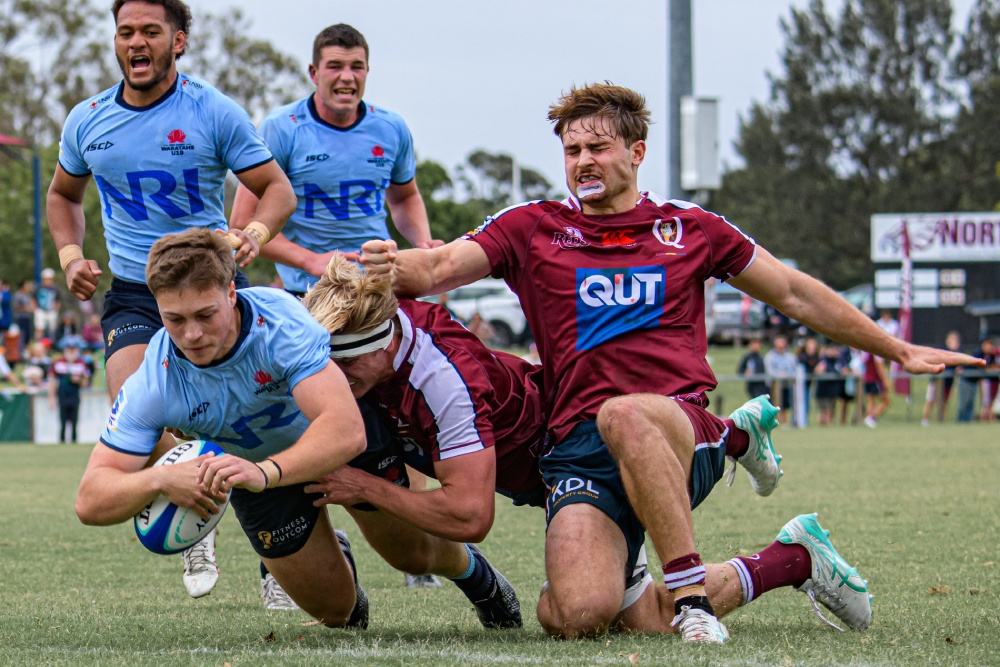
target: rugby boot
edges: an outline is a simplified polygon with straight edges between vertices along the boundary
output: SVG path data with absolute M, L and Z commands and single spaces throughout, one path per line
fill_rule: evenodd
M 296 610 L 300 608 L 298 604 L 294 602 L 275 579 L 272 574 L 267 573 L 265 577 L 261 579 L 261 595 L 266 609 L 273 610 Z
M 679 632 L 683 642 L 690 642 L 724 644 L 729 637 L 728 631 L 718 618 L 700 608 L 685 605 L 681 607 L 681 612 L 673 618 L 671 626 L 675 627 L 679 625 Z
M 339 530 L 335 530 L 336 537 L 344 554 L 348 561 L 352 571 L 355 586 L 356 598 L 356 604 L 345 626 L 346 627 L 356 627 L 362 629 L 367 629 L 369 620 L 369 606 L 367 597 L 365 592 L 358 582 L 356 566 L 352 551 L 350 542 L 346 532 Z
M 434 574 L 418 575 L 413 575 L 405 572 L 405 579 L 407 587 L 412 588 L 428 588 L 441 587 L 442 583 Z
M 777 417 L 779 409 L 771 404 L 766 395 L 761 395 L 748 401 L 730 415 L 736 426 L 750 435 L 750 444 L 746 453 L 735 461 L 742 465 L 749 475 L 753 489 L 759 496 L 768 496 L 774 491 L 783 473 L 780 467 L 782 457 L 775 453 L 770 433 L 777 425 Z M 735 462 L 731 469 L 727 482 L 731 487 L 735 474 Z
M 523 626 L 519 602 L 515 590 L 502 574 L 487 561 L 477 546 L 473 544 L 468 544 L 469 549 L 484 561 L 489 568 L 494 578 L 493 586 L 486 597 L 473 603 L 480 621 L 484 627 L 492 629 L 504 629 L 519 628 Z
M 184 571 L 182 577 L 184 585 L 190 597 L 199 598 L 210 594 L 220 577 L 215 555 L 215 546 L 216 530 L 212 529 L 204 538 L 181 554 L 184 565 Z
M 817 603 L 822 604 L 853 630 L 862 630 L 868 628 L 872 620 L 871 599 L 867 582 L 860 577 L 856 568 L 849 565 L 839 554 L 829 540 L 829 533 L 818 522 L 816 513 L 800 515 L 788 522 L 779 532 L 776 541 L 786 544 L 798 544 L 806 548 L 811 558 L 811 577 L 796 589 L 807 594 L 817 615 L 827 624 L 839 630 L 844 630 L 823 616 Z

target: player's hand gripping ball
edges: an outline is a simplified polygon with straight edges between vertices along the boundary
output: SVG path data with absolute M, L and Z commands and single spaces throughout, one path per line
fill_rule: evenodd
M 193 510 L 183 508 L 169 501 L 166 496 L 160 495 L 134 517 L 135 530 L 139 540 L 147 549 L 158 554 L 175 554 L 185 551 L 206 536 L 219 522 L 229 504 L 228 494 L 225 503 L 217 503 L 221 509 L 219 513 L 210 515 L 208 520 L 203 519 Z M 191 460 L 208 453 L 223 454 L 223 449 L 214 443 L 200 440 L 180 443 L 161 457 L 154 465 L 170 465 Z

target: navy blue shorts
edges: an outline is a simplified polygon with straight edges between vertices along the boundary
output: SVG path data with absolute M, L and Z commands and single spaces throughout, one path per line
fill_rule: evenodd
M 304 492 L 305 483 L 283 487 L 278 487 L 257 493 L 238 488 L 231 490 L 230 502 L 237 518 L 255 551 L 261 556 L 267 558 L 279 558 L 294 554 L 303 548 L 320 517 L 321 508 L 313 505 L 313 501 L 323 496 L 318 493 L 308 494 Z
M 626 577 L 631 577 L 639 551 L 645 540 L 645 530 L 629 503 L 617 464 L 599 435 L 595 421 L 586 421 L 575 426 L 569 435 L 540 460 L 539 465 L 545 483 L 549 490 L 546 508 L 547 523 L 565 506 L 576 503 L 592 504 L 610 517 L 622 531 L 626 541 L 628 552 L 625 570 Z M 689 492 L 692 510 L 703 502 L 723 473 L 725 465 L 725 448 L 726 428 L 722 421 L 701 407 L 681 401 L 677 401 L 694 428 L 696 446 L 692 464 Z
M 110 290 L 105 293 L 103 314 L 101 324 L 105 342 L 105 358 L 107 359 L 120 349 L 135 345 L 147 345 L 154 335 L 163 325 L 155 298 L 146 284 L 131 282 L 113 278 Z M 249 286 L 248 278 L 243 274 L 237 271 L 235 282 L 237 289 Z
M 405 465 L 403 443 L 395 437 L 394 429 L 364 397 L 356 401 L 365 425 L 367 445 L 365 451 L 347 464 L 400 486 L 409 487 L 409 481 Z M 351 506 L 355 509 L 363 511 L 378 511 L 377 507 L 369 503 L 361 503 Z

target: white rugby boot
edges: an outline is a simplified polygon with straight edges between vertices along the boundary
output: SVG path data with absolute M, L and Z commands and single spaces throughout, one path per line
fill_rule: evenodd
M 405 572 L 405 578 L 406 586 L 410 588 L 428 588 L 441 587 L 442 585 L 441 581 L 433 574 L 417 575 L 413 575 Z
M 261 580 L 261 595 L 266 609 L 273 610 L 296 610 L 300 608 L 290 597 L 275 579 L 271 573 L 267 573 Z
M 853 630 L 862 630 L 868 628 L 872 620 L 871 599 L 867 582 L 860 577 L 856 568 L 849 565 L 839 554 L 829 540 L 829 533 L 818 522 L 816 513 L 799 515 L 790 521 L 781 529 L 776 540 L 785 544 L 798 544 L 806 548 L 811 558 L 811 576 L 798 590 L 807 594 L 812 602 L 813 610 L 827 624 L 839 630 L 844 630 L 823 616 L 817 603 L 822 604 Z
M 690 642 L 724 644 L 728 639 L 729 634 L 727 629 L 718 618 L 701 609 L 684 605 L 681 609 L 680 614 L 676 615 L 671 624 L 672 628 L 679 625 L 679 632 L 683 642 Z
M 219 572 L 215 555 L 215 547 L 216 529 L 212 529 L 204 538 L 181 554 L 184 565 L 184 570 L 182 578 L 185 587 L 190 597 L 199 598 L 211 593 L 219 578 Z
M 748 401 L 730 415 L 736 426 L 750 435 L 750 444 L 746 453 L 738 459 L 729 458 L 734 463 L 730 471 L 727 483 L 731 486 L 735 476 L 735 461 L 743 466 L 749 475 L 753 489 L 759 496 L 768 496 L 774 491 L 783 473 L 779 466 L 783 458 L 775 453 L 770 433 L 777 425 L 777 416 L 780 409 L 772 405 L 765 394 Z

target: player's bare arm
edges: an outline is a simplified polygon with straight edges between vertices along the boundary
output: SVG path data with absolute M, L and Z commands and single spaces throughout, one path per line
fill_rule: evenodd
M 189 462 L 168 466 L 146 467 L 150 457 L 119 452 L 101 443 L 96 443 L 80 484 L 76 504 L 76 514 L 85 525 L 111 525 L 121 523 L 131 518 L 156 497 L 163 494 L 172 502 L 182 507 L 193 509 L 204 519 L 220 510 L 211 495 L 198 481 L 198 468 L 203 461 L 213 457 L 206 455 Z M 218 500 L 224 500 L 225 496 L 219 496 Z
M 393 240 L 375 240 L 367 242 L 362 246 L 361 263 L 368 272 L 392 276 L 394 290 L 397 295 L 415 297 L 441 293 L 486 277 L 490 271 L 489 259 L 480 244 L 459 239 L 433 249 L 417 249 L 398 251 L 396 244 Z
M 480 451 L 436 462 L 434 468 L 442 487 L 424 492 L 415 492 L 358 469 L 346 466 L 326 476 L 321 482 L 306 487 L 306 492 L 322 492 L 327 496 L 317 500 L 315 505 L 332 504 L 351 505 L 366 502 L 393 516 L 434 536 L 458 542 L 481 542 L 494 524 L 496 457 L 491 447 Z
M 739 275 L 730 279 L 730 284 L 751 296 L 771 305 L 786 315 L 837 341 L 898 362 L 909 373 L 939 373 L 947 366 L 962 365 L 982 366 L 983 362 L 969 355 L 910 344 L 887 334 L 859 310 L 821 282 L 776 260 L 769 252 L 758 245 L 755 261 Z
M 236 175 L 239 181 L 257 200 L 255 206 L 240 226 L 230 229 L 230 236 L 241 242 L 235 258 L 239 266 L 243 267 L 260 254 L 262 246 L 279 234 L 288 218 L 295 210 L 297 201 L 294 191 L 287 177 L 275 161 L 270 161 Z M 244 205 L 253 204 L 252 200 Z
M 291 392 L 297 406 L 310 421 L 310 425 L 295 444 L 258 465 L 242 459 L 233 461 L 237 457 L 225 456 L 204 462 L 198 477 L 214 493 L 237 487 L 259 492 L 266 487 L 284 486 L 315 480 L 343 465 L 363 452 L 366 446 L 364 424 L 344 375 L 331 361 L 322 371 L 300 381 Z
M 291 241 L 282 233 L 277 233 L 261 250 L 260 256 L 265 259 L 288 266 L 304 270 L 317 277 L 321 276 L 334 252 L 324 253 L 316 253 Z M 237 189 L 229 223 L 231 230 L 244 228 L 254 219 L 259 199 L 242 184 Z
M 422 197 L 416 184 L 416 179 L 402 184 L 390 184 L 386 189 L 386 202 L 397 230 L 416 248 L 423 248 L 428 249 L 444 245 L 444 241 L 432 239 L 425 207 Z
M 96 261 L 85 259 L 82 254 L 82 248 L 85 232 L 85 219 L 82 204 L 90 176 L 76 177 L 69 174 L 58 164 L 47 195 L 47 215 L 49 227 L 65 273 L 69 290 L 77 298 L 83 301 L 89 300 L 95 292 L 102 272 Z

